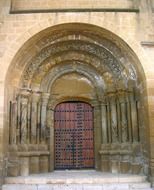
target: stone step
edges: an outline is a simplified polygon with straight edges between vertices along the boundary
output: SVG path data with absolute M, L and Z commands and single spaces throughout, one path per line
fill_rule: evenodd
M 59 184 L 53 185 L 55 184 L 36 185 L 36 184 L 31 185 L 21 184 L 9 184 L 3 185 L 2 190 L 152 190 L 152 188 L 150 188 L 150 184 L 148 183 L 131 184 L 125 183 L 121 183 L 117 184 L 117 183 L 115 184 L 93 184 Z
M 142 175 L 119 174 L 104 173 L 95 171 L 85 172 L 73 172 L 61 171 L 59 172 L 55 172 L 44 174 L 40 174 L 32 175 L 25 177 L 20 176 L 18 177 L 7 177 L 5 180 L 5 184 L 30 184 L 28 185 L 37 184 L 95 184 L 114 183 L 137 183 L 146 182 L 146 176 Z
M 130 184 L 129 187 L 133 189 L 147 189 L 151 187 L 150 183 L 148 182 L 144 182 L 146 183 L 138 183 Z
M 5 180 L 5 185 L 3 185 L 2 190 L 151 190 L 150 185 L 146 180 L 147 177 L 143 175 L 122 174 L 104 173 L 93 170 L 90 170 L 86 171 L 55 171 L 51 173 L 30 175 L 30 176 L 25 177 L 20 176 L 18 177 L 7 177 Z

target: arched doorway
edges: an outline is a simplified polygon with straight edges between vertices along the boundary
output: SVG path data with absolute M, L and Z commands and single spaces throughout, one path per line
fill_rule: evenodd
M 88 104 L 84 102 L 65 102 L 57 105 L 54 112 L 54 120 L 55 154 L 55 169 L 87 169 L 94 168 L 94 138 L 93 115 L 93 111 L 92 107 Z
M 9 161 L 19 160 L 16 166 L 9 168 L 9 175 L 22 175 L 32 173 L 38 173 L 52 171 L 60 166 L 55 165 L 55 149 L 56 149 L 54 140 L 57 134 L 54 130 L 54 110 L 56 106 L 65 101 L 84 101 L 89 103 L 93 107 L 94 133 L 94 147 L 95 169 L 107 172 L 120 173 L 143 173 L 147 167 L 147 155 L 145 152 L 147 144 L 146 128 L 143 111 L 142 101 L 141 86 L 143 86 L 142 71 L 138 64 L 139 63 L 132 51 L 123 41 L 113 34 L 101 28 L 87 24 L 71 23 L 48 28 L 37 35 L 18 52 L 24 55 L 23 61 L 20 56 L 15 63 L 16 67 L 10 66 L 11 75 L 8 75 L 7 92 L 7 120 L 6 124 L 9 129 L 8 143 Z M 30 51 L 28 47 L 34 48 L 30 58 L 29 55 Z M 37 45 L 33 47 L 35 41 Z M 21 165 L 22 161 L 25 165 Z

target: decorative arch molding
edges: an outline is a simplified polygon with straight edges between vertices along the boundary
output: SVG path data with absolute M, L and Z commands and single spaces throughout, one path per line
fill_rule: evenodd
M 46 76 L 43 80 L 40 86 L 40 89 L 41 91 L 49 93 L 53 84 L 55 80 L 61 76 L 66 74 L 75 72 L 85 76 L 94 86 L 96 90 L 96 93 L 100 100 L 103 95 L 106 89 L 106 85 L 103 80 L 101 76 L 94 70 L 93 70 L 90 68 L 88 68 L 79 62 L 72 61 L 74 62 L 71 63 L 63 66 L 59 65 L 58 66 L 53 68 Z
M 129 66 L 126 71 L 124 65 L 120 63 L 120 60 L 117 60 L 112 53 L 109 52 L 105 49 L 94 44 L 76 40 L 72 41 L 60 42 L 57 44 L 55 44 L 44 49 L 35 57 L 30 61 L 32 62 L 28 64 L 27 69 L 25 69 L 22 79 L 23 82 L 22 87 L 28 87 L 27 85 L 27 81 L 32 78 L 32 77 L 35 72 L 36 68 L 38 68 L 42 62 L 52 55 L 56 54 L 60 52 L 72 50 L 77 51 L 84 51 L 90 54 L 92 54 L 100 58 L 106 66 L 107 67 L 111 70 L 114 76 L 120 79 L 122 79 L 127 83 L 128 80 L 137 80 L 135 71 Z
M 103 64 L 101 64 L 101 60 L 95 56 L 92 55 L 81 51 L 65 51 L 63 52 L 50 57 L 43 62 L 41 63 L 40 67 L 37 68 L 31 81 L 30 79 L 28 83 L 30 87 L 32 83 L 33 84 L 37 84 L 41 83 L 41 82 L 47 73 L 55 67 L 57 66 L 61 66 L 65 65 L 70 64 L 72 63 L 72 67 L 76 62 L 76 64 L 78 63 L 83 65 L 83 67 L 89 67 L 97 72 L 102 76 L 105 72 L 110 72 L 108 68 Z

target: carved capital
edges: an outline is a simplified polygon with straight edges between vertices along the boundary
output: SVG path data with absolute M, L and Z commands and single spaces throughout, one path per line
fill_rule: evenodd
M 127 92 L 124 90 L 120 90 L 117 92 L 117 96 L 118 98 L 120 103 L 122 103 L 126 102 Z
M 100 106 L 100 102 L 97 100 L 92 100 L 91 103 L 92 106 L 96 108 L 96 107 Z
M 49 100 L 50 94 L 51 93 L 42 93 L 41 97 L 42 103 L 43 105 L 47 105 Z
M 40 93 L 38 92 L 32 92 L 31 96 L 32 100 L 32 102 L 37 102 L 35 103 L 39 102 L 40 97 Z
M 30 93 L 31 95 L 31 90 L 27 88 L 23 88 L 21 89 L 20 89 L 19 93 L 21 97 L 27 97 L 25 98 L 29 97 Z

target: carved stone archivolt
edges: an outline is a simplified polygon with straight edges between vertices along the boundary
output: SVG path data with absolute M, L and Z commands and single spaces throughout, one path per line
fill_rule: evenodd
M 108 37 L 102 36 L 104 34 L 88 30 L 77 31 L 69 29 L 61 32 L 56 31 L 47 36 L 37 41 L 34 52 L 25 65 L 23 71 L 19 77 L 18 90 L 14 91 L 8 106 L 10 111 L 8 115 L 9 123 L 9 160 L 13 159 L 15 149 L 17 159 L 20 161 L 24 160 L 25 167 L 19 164 L 18 171 L 13 168 L 9 168 L 9 175 L 27 175 L 30 173 L 35 173 L 46 172 L 54 170 L 54 108 L 58 103 L 66 101 L 85 101 L 93 106 L 94 114 L 94 131 L 95 163 L 95 169 L 116 173 L 120 172 L 125 173 L 141 173 L 143 170 L 143 162 L 144 158 L 142 153 L 140 112 L 139 107 L 140 102 L 138 86 L 139 78 L 131 57 L 131 53 L 127 55 L 125 51 L 123 52 L 123 46 L 113 39 L 111 33 Z M 78 87 L 78 92 L 73 85 L 75 82 L 69 83 L 75 76 L 78 80 L 82 76 L 84 81 L 83 87 Z M 65 88 L 70 85 L 71 91 L 62 91 L 61 89 Z M 16 69 L 20 70 L 24 63 L 21 63 Z M 86 89 L 86 93 L 81 94 L 82 90 L 81 88 Z M 55 84 L 61 84 L 60 89 Z M 53 93 L 53 89 L 59 93 L 59 94 Z M 69 81 L 67 85 L 64 80 Z M 75 83 L 80 83 L 77 79 Z
M 93 44 L 88 42 L 84 42 L 79 40 L 68 40 L 70 41 L 63 42 L 59 42 L 56 44 L 51 45 L 42 50 L 38 55 L 34 57 L 28 65 L 27 68 L 24 73 L 22 83 L 23 81 L 23 87 L 28 87 L 27 85 L 28 81 L 32 78 L 37 68 L 40 67 L 41 63 L 51 56 L 58 53 L 58 54 L 61 52 L 78 51 L 85 52 L 89 54 L 93 55 L 97 57 L 101 60 L 101 64 L 104 64 L 113 74 L 116 78 L 121 79 L 122 79 L 127 83 L 129 79 L 133 79 L 134 80 L 136 79 L 134 70 L 133 70 L 130 66 L 128 70 L 125 70 L 125 68 L 116 57 L 106 49 L 103 47 L 98 46 L 97 44 Z

